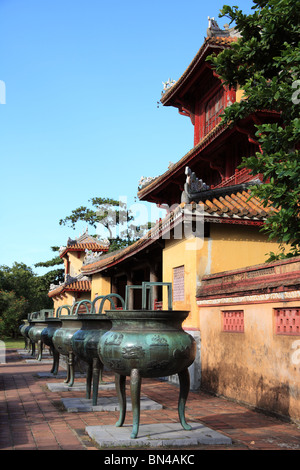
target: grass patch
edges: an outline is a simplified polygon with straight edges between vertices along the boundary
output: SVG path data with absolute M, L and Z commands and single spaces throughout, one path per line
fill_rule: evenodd
M 19 338 L 15 339 L 8 337 L 0 337 L 0 340 L 4 342 L 6 349 L 12 348 L 13 349 L 22 349 L 25 347 L 25 343 L 24 338 Z

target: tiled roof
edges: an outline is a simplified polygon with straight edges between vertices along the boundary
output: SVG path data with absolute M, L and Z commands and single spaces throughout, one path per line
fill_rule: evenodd
M 55 289 L 49 292 L 47 296 L 52 297 L 61 294 L 64 292 L 86 292 L 91 290 L 91 281 L 87 281 L 86 280 L 82 281 L 76 281 L 69 284 L 63 284 Z
M 95 252 L 96 251 L 108 251 L 108 247 L 97 243 L 81 243 L 77 244 L 78 243 L 65 247 L 65 249 L 60 253 L 60 257 L 63 257 L 67 252 L 74 251 L 81 251 L 90 250 Z
M 66 290 L 69 291 L 89 291 L 91 288 L 91 281 L 76 281 L 66 286 Z
M 131 245 L 123 249 L 110 253 L 100 258 L 102 259 L 93 263 L 84 265 L 81 269 L 82 273 L 88 274 L 92 274 L 100 271 L 113 265 L 126 259 L 135 253 L 139 251 L 147 246 L 152 243 L 155 237 L 151 236 L 152 230 L 150 230 L 147 235 L 138 240 Z
M 260 200 L 253 196 L 249 200 L 250 192 L 245 190 L 234 192 L 230 192 L 222 196 L 212 197 L 208 199 L 203 199 L 205 214 L 224 217 L 239 218 L 253 220 L 262 220 L 268 216 L 268 215 L 274 208 L 269 204 L 265 207 Z
M 250 225 L 262 225 L 269 212 L 274 210 L 269 203 L 266 208 L 261 201 L 254 197 L 249 200 L 250 194 L 250 190 L 243 189 L 246 185 L 238 185 L 231 188 L 227 188 L 220 190 L 203 191 L 203 199 L 199 202 L 203 204 L 204 214 L 204 221 L 214 223 L 222 223 Z M 125 260 L 148 246 L 158 239 L 162 237 L 164 233 L 172 228 L 178 221 L 182 221 L 181 215 L 186 205 L 182 203 L 162 220 L 157 223 L 146 235 L 133 244 L 117 252 L 113 252 L 105 256 L 98 261 L 82 267 L 82 273 L 87 274 L 91 274 L 99 272 Z M 195 202 L 190 204 L 195 208 L 198 204 Z M 206 193 L 209 197 L 204 197 Z
M 109 248 L 109 242 L 104 240 L 100 240 L 96 238 L 88 233 L 88 229 L 86 229 L 86 232 L 81 235 L 77 238 L 73 239 L 69 238 L 67 242 L 67 246 L 60 247 L 60 252 L 59 254 L 61 258 L 68 252 L 73 251 L 82 251 L 89 250 L 93 252 L 107 252 Z

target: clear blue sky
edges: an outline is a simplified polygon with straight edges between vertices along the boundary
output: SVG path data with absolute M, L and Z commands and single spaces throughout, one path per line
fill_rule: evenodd
M 76 231 L 59 225 L 59 220 L 70 214 L 73 209 L 87 204 L 90 197 L 127 197 L 129 206 L 133 203 L 140 176 L 156 176 L 165 172 L 170 162 L 176 162 L 193 147 L 193 128 L 189 119 L 179 115 L 176 109 L 157 107 L 164 82 L 171 78 L 177 80 L 185 70 L 203 43 L 209 16 L 217 18 L 223 4 L 238 5 L 246 14 L 251 12 L 252 0 L 225 1 L 175 0 L 168 2 L 161 1 L 121 0 L 110 1 L 96 0 L 0 0 L 0 78 L 6 85 L 6 104 L 0 104 L 0 157 L 1 161 L 0 264 L 10 266 L 16 261 L 25 263 L 41 274 L 34 264 L 52 258 L 51 245 L 65 245 L 68 237 L 78 236 L 84 227 L 79 227 Z M 223 18 L 217 21 L 222 28 L 227 21 Z

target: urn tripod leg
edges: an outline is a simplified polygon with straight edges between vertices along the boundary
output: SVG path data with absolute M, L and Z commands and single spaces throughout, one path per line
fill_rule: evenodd
M 42 359 L 42 344 L 43 344 L 41 340 L 39 339 L 37 342 L 37 350 L 36 359 L 39 361 L 43 360 Z
M 67 360 L 67 377 L 65 381 L 63 381 L 69 385 L 69 386 L 73 386 L 74 382 L 74 354 L 71 352 L 70 351 Z
M 126 381 L 126 376 L 115 373 L 115 385 L 119 403 L 120 411 L 119 419 L 116 424 L 117 427 L 121 427 L 123 424 L 125 419 L 126 411 L 126 393 L 125 389 Z
M 70 370 L 70 379 L 68 384 L 71 388 L 73 386 L 74 382 L 74 354 L 71 352 L 69 352 L 69 361 L 68 359 Z
M 138 369 L 132 369 L 131 372 L 130 379 L 131 397 L 133 416 L 133 426 L 131 436 L 132 439 L 136 438 L 138 433 L 139 428 L 140 412 L 140 400 L 141 382 L 141 378 L 140 373 Z
M 93 406 L 97 406 L 98 390 L 100 375 L 102 376 L 103 365 L 101 362 L 99 358 L 93 358 L 93 365 L 92 363 L 93 369 L 93 380 L 92 378 L 93 384 Z
M 180 422 L 182 426 L 185 430 L 190 430 L 193 428 L 188 424 L 186 423 L 185 416 L 185 406 L 189 391 L 190 387 L 190 377 L 188 368 L 187 368 L 182 371 L 178 373 L 179 380 L 180 384 L 180 391 L 178 405 L 178 411 Z
M 96 360 L 99 360 L 99 374 L 98 383 L 103 384 L 105 384 L 105 381 L 103 379 L 103 371 L 104 367 L 102 362 L 101 362 L 99 358 Z
M 66 379 L 65 378 L 64 383 L 68 383 L 70 379 L 70 369 L 68 357 L 66 358 L 67 366 L 67 372 L 66 370 L 67 374 Z
M 92 375 L 93 365 L 91 361 L 90 363 L 88 363 L 86 379 L 86 398 L 89 399 L 90 399 L 91 395 L 91 389 L 92 379 Z
M 50 373 L 52 373 L 52 375 L 55 369 L 55 354 L 53 346 L 50 346 L 50 348 L 51 354 L 53 358 L 52 367 Z
M 51 347 L 53 358 L 53 365 L 51 371 L 51 372 L 53 375 L 57 375 L 59 366 L 59 354 L 53 346 Z

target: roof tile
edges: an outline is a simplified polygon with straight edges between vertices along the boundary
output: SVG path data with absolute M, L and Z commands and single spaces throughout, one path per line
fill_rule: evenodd
M 49 292 L 48 291 L 48 296 L 51 297 L 62 294 L 64 292 L 87 292 L 91 290 L 91 281 L 76 281 L 69 284 L 64 284 Z

